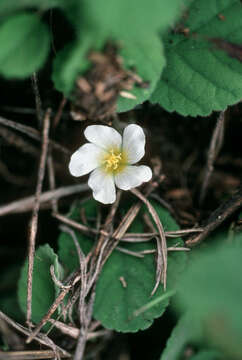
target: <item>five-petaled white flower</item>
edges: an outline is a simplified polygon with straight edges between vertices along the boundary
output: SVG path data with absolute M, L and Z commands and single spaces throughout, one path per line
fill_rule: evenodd
M 116 198 L 116 194 L 115 185 L 122 190 L 128 190 L 150 180 L 152 176 L 152 172 L 150 168 L 144 165 L 136 166 L 133 165 L 143 157 L 145 152 L 145 136 L 141 127 L 132 123 L 124 129 L 123 137 L 113 128 L 101 125 L 95 125 L 89 126 L 85 129 L 84 134 L 86 138 L 89 142 L 80 147 L 71 157 L 69 168 L 71 174 L 77 177 L 82 176 L 91 172 L 88 182 L 89 187 L 93 190 L 93 197 L 97 200 L 105 204 L 110 204 L 114 202 Z

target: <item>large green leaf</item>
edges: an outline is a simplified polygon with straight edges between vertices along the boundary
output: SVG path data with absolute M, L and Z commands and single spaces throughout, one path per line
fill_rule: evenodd
M 58 258 L 50 246 L 47 244 L 38 248 L 35 254 L 33 277 L 32 300 L 32 319 L 36 324 L 40 321 L 47 311 L 52 304 L 56 297 L 59 290 L 52 280 L 50 272 L 50 266 L 54 264 L 55 274 L 58 279 L 61 279 L 63 275 L 61 266 L 58 262 Z M 27 283 L 28 261 L 26 261 L 22 269 L 20 278 L 18 284 L 18 298 L 20 306 L 23 312 L 26 313 L 27 301 Z
M 46 10 L 50 8 L 61 6 L 64 0 L 13 0 L 1 0 L 0 3 L 0 16 L 4 15 L 4 16 L 16 11 L 21 10 L 27 8 L 37 8 L 40 10 Z
M 64 92 L 66 96 L 70 96 L 72 90 L 77 76 L 84 73 L 87 68 L 87 55 L 90 50 L 101 50 L 108 41 L 112 40 L 119 45 L 120 50 L 120 54 L 123 58 L 125 68 L 134 70 L 144 81 L 148 83 L 147 89 L 136 86 L 130 92 L 137 98 L 134 100 L 120 97 L 118 101 L 118 111 L 121 112 L 129 110 L 148 99 L 154 90 L 165 64 L 165 59 L 162 48 L 162 43 L 158 36 L 158 31 L 162 31 L 173 22 L 176 17 L 184 8 L 183 0 L 164 1 L 156 0 L 149 2 L 145 0 L 128 0 L 118 1 L 109 0 L 105 1 L 97 0 L 90 1 L 86 0 L 79 2 L 73 0 L 65 4 L 65 11 L 67 16 L 74 26 L 77 39 L 71 50 L 59 54 L 54 65 L 54 73 L 53 78 L 56 88 L 60 91 Z
M 49 45 L 50 41 L 48 29 L 44 23 L 42 23 L 38 15 L 34 14 L 21 13 L 7 18 L 0 26 L 0 42 L 1 46 L 0 53 L 0 74 L 8 78 L 23 78 L 29 76 L 43 65 L 47 57 L 49 50 Z
M 130 92 L 137 99 L 130 99 L 122 97 L 119 97 L 117 107 L 117 111 L 120 112 L 128 111 L 149 98 L 151 94 L 154 90 L 161 73 L 161 72 L 165 65 L 165 58 L 163 53 L 162 44 L 158 36 L 154 34 L 148 39 L 144 39 L 141 41 L 123 41 L 120 50 L 120 55 L 122 56 L 125 68 L 134 70 L 141 77 L 144 82 L 147 82 L 147 87 L 134 86 L 134 87 Z M 71 93 L 78 75 L 86 71 L 90 65 L 87 58 L 88 51 L 93 48 L 100 50 L 104 44 L 104 40 L 101 37 L 99 45 L 96 38 L 95 43 L 94 41 L 93 34 L 87 32 L 85 37 L 68 46 L 62 51 L 57 56 L 54 63 L 52 78 L 55 85 L 56 89 L 62 92 L 68 97 Z
M 122 112 L 127 111 L 133 108 L 137 105 L 143 102 L 148 99 L 154 90 L 161 73 L 165 65 L 165 58 L 163 53 L 162 44 L 158 36 L 154 34 L 148 39 L 144 39 L 140 42 L 130 40 L 124 43 L 125 44 L 121 49 L 120 55 L 121 55 L 124 61 L 124 67 L 127 69 L 135 69 L 135 72 L 141 77 L 143 81 L 147 81 L 148 85 L 147 87 L 143 88 L 136 86 L 129 92 L 134 95 L 137 99 L 130 99 L 119 97 L 117 108 L 117 112 Z
M 67 15 L 76 26 L 77 31 L 81 29 L 80 24 L 84 24 L 84 27 L 92 29 L 96 37 L 103 36 L 107 38 L 122 39 L 134 39 L 139 41 L 143 38 L 147 38 L 152 34 L 167 28 L 184 9 L 184 5 L 188 3 L 183 0 L 162 0 L 152 0 L 148 2 L 145 0 L 135 0 L 131 1 L 127 0 L 119 1 L 107 0 L 104 2 L 101 0 L 90 0 L 77 1 L 73 0 L 65 3 Z
M 2 270 L 0 274 L 0 310 L 4 312 L 7 315 L 11 317 L 16 321 L 22 322 L 23 318 L 23 315 L 18 304 L 17 297 L 17 286 L 16 286 L 18 278 L 19 278 L 20 266 L 19 264 L 12 262 L 9 266 Z
M 54 61 L 53 66 L 52 79 L 54 83 L 56 89 L 65 94 L 65 96 L 69 96 L 73 90 L 75 82 L 81 70 L 84 71 L 88 69 L 89 63 L 86 57 L 87 52 L 91 48 L 92 44 L 92 39 L 88 36 L 81 42 L 75 42 L 67 46 L 61 51 L 57 55 Z
M 148 255 L 141 259 L 115 251 L 114 251 L 102 270 L 100 277 L 97 284 L 94 308 L 94 315 L 105 327 L 124 332 L 133 332 L 146 328 L 151 325 L 154 319 L 162 315 L 170 300 L 165 298 L 164 302 L 160 302 L 138 316 L 134 316 L 134 312 L 151 301 L 165 293 L 161 285 L 151 300 L 150 295 L 154 286 L 156 269 L 154 256 Z M 75 247 L 69 235 L 62 233 L 59 239 L 59 250 L 58 255 L 64 266 L 68 271 L 72 271 L 78 267 L 78 260 Z M 175 288 L 175 284 L 179 275 L 183 269 L 186 259 L 186 254 L 183 252 L 174 252 L 168 256 L 168 290 Z M 174 230 L 178 228 L 177 225 L 167 211 L 155 203 L 155 206 L 166 230 Z M 85 253 L 88 252 L 93 244 L 93 240 L 82 234 L 76 233 L 81 247 Z M 144 244 L 130 244 L 124 247 L 133 251 L 139 251 L 151 248 L 155 244 L 146 243 Z M 89 215 L 95 218 L 96 211 L 92 201 L 81 205 L 86 211 L 89 211 Z M 130 231 L 142 231 L 143 227 L 142 217 L 139 217 L 135 222 Z M 169 245 L 179 244 L 183 243 L 181 239 L 169 240 Z M 78 219 L 78 206 L 70 216 L 80 221 L 80 216 Z M 127 285 L 126 287 L 123 286 L 120 278 L 124 279 Z
M 193 343 L 197 343 L 201 340 L 202 336 L 202 330 L 199 322 L 196 321 L 190 314 L 186 314 L 181 317 L 176 325 L 173 330 L 170 337 L 167 342 L 166 347 L 161 356 L 160 360 L 179 360 L 184 352 L 187 346 Z
M 188 309 L 190 314 L 201 323 L 208 341 L 222 351 L 233 358 L 237 359 L 241 359 L 242 347 L 241 341 L 242 335 L 242 326 L 241 322 L 242 312 L 241 306 L 242 298 L 242 284 L 241 280 L 242 266 L 241 257 L 242 259 L 242 247 L 235 245 L 216 247 L 196 255 L 190 265 L 184 273 L 180 282 L 177 300 L 180 309 Z
M 195 116 L 200 115 L 204 116 L 208 115 L 215 110 L 223 110 L 229 105 L 233 104 L 241 100 L 242 96 L 242 63 L 226 54 L 224 51 L 218 49 L 212 41 L 215 38 L 237 44 L 242 44 L 242 8 L 240 0 L 194 0 L 187 12 L 182 25 L 190 31 L 188 36 L 180 34 L 171 34 L 165 38 L 166 50 L 167 64 L 155 91 L 151 98 L 152 103 L 158 103 L 170 112 L 176 111 L 185 116 L 190 115 Z
M 190 356 L 190 360 L 220 360 L 224 359 L 224 357 L 216 351 L 210 350 L 202 350 L 195 355 L 191 357 Z

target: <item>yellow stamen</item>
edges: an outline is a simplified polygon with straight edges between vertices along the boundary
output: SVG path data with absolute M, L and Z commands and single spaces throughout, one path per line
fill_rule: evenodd
M 113 151 L 115 150 L 111 149 L 108 156 L 103 162 L 105 165 L 105 170 L 109 172 L 110 171 L 114 171 L 118 169 L 120 164 L 122 160 L 122 153 L 120 152 L 115 152 Z

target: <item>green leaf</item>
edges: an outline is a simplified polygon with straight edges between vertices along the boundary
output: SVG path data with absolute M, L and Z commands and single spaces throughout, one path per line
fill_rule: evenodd
M 135 99 L 130 99 L 119 97 L 117 108 L 117 112 L 123 112 L 131 109 L 148 99 L 155 88 L 156 84 L 159 79 L 161 72 L 165 65 L 165 60 L 162 48 L 162 44 L 158 36 L 153 35 L 152 39 L 146 40 L 144 39 L 140 42 L 130 40 L 122 43 L 120 50 L 120 55 L 122 56 L 125 68 L 134 70 L 146 83 L 147 80 L 147 87 L 143 88 L 136 86 L 129 92 L 137 98 Z M 56 89 L 65 94 L 65 96 L 70 96 L 76 80 L 79 75 L 87 70 L 90 65 L 86 56 L 88 52 L 92 47 L 101 50 L 104 44 L 101 39 L 99 44 L 94 42 L 93 36 L 91 33 L 87 33 L 85 38 L 80 41 L 77 41 L 73 44 L 68 46 L 58 54 L 54 62 L 52 78 L 55 85 Z
M 179 320 L 177 324 L 174 328 L 172 332 L 170 337 L 167 342 L 166 347 L 161 356 L 160 360 L 179 360 L 184 352 L 187 346 L 192 344 L 190 343 L 196 343 L 200 341 L 202 337 L 202 330 L 199 322 L 198 322 L 189 314 L 184 314 Z
M 53 79 L 55 86 L 59 91 L 64 92 L 65 96 L 70 96 L 77 76 L 84 73 L 87 68 L 87 55 L 89 50 L 101 50 L 107 42 L 111 40 L 120 47 L 120 54 L 123 58 L 125 68 L 134 70 L 143 80 L 148 83 L 148 88 L 134 87 L 131 92 L 137 99 L 129 99 L 120 97 L 118 101 L 118 113 L 129 110 L 148 99 L 155 88 L 165 64 L 165 59 L 163 53 L 162 43 L 158 36 L 158 32 L 163 31 L 176 17 L 183 8 L 183 0 L 178 0 L 168 1 L 152 0 L 150 3 L 145 0 L 125 0 L 117 2 L 110 0 L 103 1 L 99 0 L 90 1 L 86 0 L 81 2 L 72 1 L 65 4 L 66 8 L 66 15 L 75 27 L 77 39 L 71 51 L 68 50 L 68 56 L 65 52 L 58 55 L 54 67 L 54 72 Z
M 49 46 L 50 40 L 48 30 L 45 24 L 42 23 L 38 15 L 23 13 L 8 18 L 7 20 L 0 25 L 0 41 L 1 45 L 0 54 L 0 74 L 8 78 L 24 78 L 32 74 L 33 72 L 38 70 L 44 63 L 47 57 L 49 50 Z
M 37 8 L 40 10 L 45 10 L 56 7 L 61 6 L 62 6 L 64 0 L 12 0 L 1 0 L 0 5 L 0 16 L 7 15 L 13 12 L 27 8 Z
M 10 317 L 17 321 L 21 322 L 23 319 L 22 313 L 17 301 L 16 286 L 19 277 L 20 269 L 20 265 L 11 263 L 8 267 L 1 271 L 0 276 L 0 310 Z
M 58 258 L 50 246 L 47 244 L 38 248 L 35 254 L 33 277 L 32 300 L 32 319 L 36 324 L 40 321 L 54 301 L 57 295 L 59 290 L 52 280 L 50 272 L 50 266 L 54 265 L 55 274 L 58 279 L 62 279 L 62 268 L 58 262 Z M 18 298 L 21 309 L 26 315 L 27 300 L 27 283 L 28 261 L 26 261 L 22 269 L 20 278 L 18 284 Z
M 107 0 L 104 2 L 101 0 L 92 0 L 94 1 L 85 0 L 81 1 L 83 2 L 71 1 L 65 5 L 67 13 L 72 23 L 76 24 L 77 31 L 80 31 L 80 24 L 84 24 L 85 29 L 92 29 L 96 37 L 103 36 L 107 39 L 113 38 L 118 40 L 125 39 L 131 39 L 140 40 L 145 37 L 148 39 L 151 33 L 154 33 L 164 29 L 171 25 L 175 19 L 184 9 L 184 5 L 186 2 L 182 0 L 175 0 L 171 1 L 167 0 L 152 0 L 148 2 L 145 0 L 135 0 L 131 1 L 127 0 L 119 1 Z
M 185 116 L 189 115 L 194 116 L 200 115 L 205 116 L 209 115 L 212 111 L 223 110 L 228 106 L 236 103 L 242 99 L 242 63 L 226 54 L 224 51 L 218 49 L 214 43 L 209 40 L 216 38 L 236 44 L 241 44 L 242 40 L 242 9 L 240 0 L 222 0 L 218 1 L 204 0 L 194 0 L 189 8 L 182 24 L 183 27 L 189 29 L 189 35 L 187 36 L 180 34 L 169 34 L 165 39 L 165 44 L 167 60 L 167 64 L 155 91 L 151 98 L 151 103 L 158 103 L 167 110 L 171 112 L 176 111 Z M 224 21 L 220 19 L 220 15 L 224 15 Z
M 217 246 L 206 251 L 196 255 L 190 265 L 184 273 L 179 284 L 179 290 L 177 298 L 177 307 L 184 309 L 189 309 L 190 314 L 202 324 L 207 339 L 212 345 L 233 358 L 240 358 L 242 351 L 241 339 L 242 335 L 242 327 L 241 323 L 242 311 L 241 307 L 242 297 L 242 285 L 240 275 L 242 272 L 242 247 L 234 246 L 235 247 L 223 245 L 221 248 Z
M 151 301 L 157 299 L 165 293 L 161 285 L 151 300 L 150 295 L 154 286 L 156 269 L 154 258 L 152 255 L 148 255 L 141 259 L 115 251 L 114 251 L 102 270 L 100 277 L 97 283 L 95 304 L 94 305 L 94 315 L 105 327 L 117 330 L 123 332 L 134 332 L 149 327 L 152 323 L 154 319 L 162 315 L 169 302 L 169 299 L 165 299 L 138 316 L 134 316 L 134 312 Z M 58 254 L 65 268 L 70 272 L 78 267 L 78 260 L 73 242 L 68 234 L 62 233 L 59 239 L 59 249 Z M 168 259 L 168 290 L 174 290 L 177 279 L 184 267 L 187 255 L 183 252 L 174 252 L 169 254 Z M 155 203 L 153 203 L 161 219 L 166 230 L 176 230 L 178 226 L 167 211 Z M 82 234 L 76 232 L 77 237 L 83 251 L 86 253 L 90 250 L 93 244 L 93 240 Z M 87 215 L 96 218 L 96 203 L 89 201 L 81 205 Z M 128 249 L 134 251 L 140 251 L 146 249 L 154 248 L 154 245 L 149 242 L 141 244 L 131 244 L 124 246 Z M 140 214 L 129 231 L 139 232 L 143 230 L 143 221 Z M 80 206 L 73 209 L 70 216 L 76 220 L 80 221 Z M 179 244 L 183 245 L 182 239 L 169 239 L 169 245 Z M 121 282 L 122 277 L 126 283 L 127 287 L 124 287 Z
M 202 350 L 195 355 L 191 357 L 190 356 L 190 360 L 217 360 L 224 359 L 217 351 L 209 350 Z
M 74 87 L 75 82 L 77 78 L 80 73 L 85 71 L 89 67 L 89 63 L 86 57 L 86 55 L 92 44 L 92 39 L 87 37 L 81 42 L 75 42 L 74 44 L 70 44 L 57 54 L 53 64 L 52 80 L 53 80 L 55 87 L 58 91 L 63 92 L 65 96 L 70 96 L 71 93 Z
M 125 43 L 121 50 L 120 54 L 124 61 L 124 67 L 127 69 L 135 69 L 135 72 L 141 77 L 143 81 L 147 81 L 147 88 L 143 88 L 136 86 L 131 90 L 129 92 L 137 98 L 135 99 L 130 99 L 119 97 L 117 108 L 117 112 L 122 112 L 127 111 L 133 108 L 137 105 L 142 103 L 149 98 L 151 94 L 154 90 L 161 73 L 165 65 L 165 58 L 163 53 L 162 44 L 157 35 L 152 35 L 148 40 L 144 38 L 142 42 L 132 41 L 131 39 Z

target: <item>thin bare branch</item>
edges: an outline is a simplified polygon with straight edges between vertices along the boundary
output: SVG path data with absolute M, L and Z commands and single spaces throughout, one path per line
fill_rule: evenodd
M 0 124 L 9 127 L 26 135 L 33 139 L 37 140 L 37 141 L 41 142 L 41 135 L 39 131 L 29 126 L 24 125 L 17 122 L 0 117 Z M 50 139 L 49 140 L 49 145 L 54 149 L 59 151 L 68 156 L 70 156 L 72 152 L 63 146 Z
M 85 184 L 79 184 L 77 185 L 72 185 L 58 188 L 58 189 L 45 192 L 41 194 L 39 199 L 40 205 L 46 204 L 52 200 L 58 199 L 78 193 L 88 191 L 89 187 Z M 28 197 L 27 197 L 10 203 L 2 206 L 0 206 L 0 216 L 9 215 L 7 214 L 16 213 L 20 213 L 29 211 L 33 209 L 35 201 L 35 196 L 33 195 Z
M 224 133 L 225 113 L 226 112 L 222 111 L 219 116 L 214 129 L 209 148 L 208 152 L 206 168 L 205 169 L 205 173 L 201 189 L 200 197 L 199 201 L 200 205 L 202 204 L 205 198 L 207 191 L 208 186 L 212 173 L 214 169 L 214 163 L 217 156 L 222 146 L 223 142 Z
M 75 272 L 72 276 L 71 280 L 70 280 L 68 285 L 71 285 L 64 288 L 62 290 L 53 303 L 49 309 L 40 322 L 36 327 L 34 330 L 27 339 L 25 343 L 30 343 L 39 333 L 42 327 L 48 322 L 52 315 L 54 313 L 65 297 L 75 283 L 80 280 L 80 276 L 78 272 Z
M 118 240 L 124 242 L 137 242 L 137 243 L 149 241 L 159 234 L 158 232 L 142 233 L 125 233 L 121 239 L 117 238 L 114 233 L 110 235 L 106 231 L 102 229 L 98 230 L 87 226 L 82 224 L 67 217 L 58 213 L 54 213 L 53 216 L 58 219 L 62 222 L 88 235 L 97 235 L 110 236 L 110 238 L 114 240 Z M 199 233 L 204 230 L 201 228 L 192 228 L 190 229 L 186 229 L 174 231 L 168 231 L 164 233 L 167 238 L 174 238 L 184 236 L 191 233 Z
M 31 77 L 32 82 L 32 86 L 35 97 L 36 113 L 38 121 L 39 128 L 41 128 L 43 119 L 43 114 L 42 103 L 39 90 L 37 73 L 35 71 Z
M 29 230 L 29 238 L 28 261 L 28 270 L 27 293 L 27 310 L 26 321 L 29 327 L 31 323 L 32 309 L 32 290 L 33 270 L 34 262 L 35 244 L 35 240 L 37 232 L 38 224 L 38 214 L 40 206 L 40 197 L 42 190 L 42 186 L 45 173 L 45 168 L 47 156 L 48 146 L 48 138 L 50 122 L 50 117 L 51 111 L 49 108 L 46 112 L 44 120 L 43 128 L 42 147 L 38 175 L 38 179 L 36 188 L 35 199 Z
M 27 351 L 13 351 L 1 352 L 0 350 L 0 360 L 36 360 L 51 359 L 55 358 L 55 354 L 54 351 L 48 350 L 29 350 Z M 59 356 L 62 358 L 67 358 L 66 356 L 62 355 Z
M 67 102 L 67 97 L 66 99 L 63 95 L 63 97 L 60 104 L 57 112 L 54 118 L 53 122 L 53 126 L 55 129 L 58 125 L 60 120 L 65 106 Z
M 161 281 L 162 277 L 162 273 L 164 265 L 163 260 L 162 247 L 161 242 L 158 236 L 156 236 L 155 239 L 156 239 L 157 247 L 157 254 L 156 263 L 157 261 L 156 270 L 156 282 L 154 287 L 151 293 L 151 296 L 153 296 L 157 289 Z M 146 223 L 154 233 L 156 229 L 147 213 L 144 214 L 144 219 Z
M 51 323 L 64 334 L 69 336 L 75 339 L 77 339 L 79 335 L 79 329 L 73 326 L 68 325 L 64 323 L 54 319 L 49 319 L 50 324 Z
M 43 334 L 39 334 L 41 335 L 35 337 L 35 340 L 41 344 L 51 348 L 54 351 L 55 355 L 57 351 L 58 352 L 60 356 L 66 357 L 70 359 L 71 355 L 63 349 L 53 343 L 53 341 Z M 0 318 L 5 321 L 12 327 L 21 333 L 28 336 L 30 335 L 30 330 L 19 324 L 0 311 Z
M 190 251 L 190 248 L 183 247 L 179 247 L 173 246 L 175 247 L 168 247 L 167 249 L 168 253 L 170 251 Z M 157 249 L 146 249 L 148 250 L 144 250 L 137 253 L 140 254 L 145 255 L 149 254 L 152 254 L 157 252 Z
M 117 246 L 116 249 L 118 251 L 126 254 L 129 255 L 140 258 L 141 258 L 145 257 L 141 254 L 127 249 L 119 246 Z
M 81 281 L 80 297 L 79 302 L 80 319 L 80 323 L 83 324 L 85 320 L 84 307 L 85 309 L 84 302 L 86 293 L 87 281 L 87 264 L 85 256 L 79 245 L 75 232 L 71 229 L 65 226 L 61 226 L 61 230 L 69 234 L 71 237 L 75 245 L 79 260 L 80 267 Z
M 203 232 L 197 235 L 193 236 L 186 241 L 186 245 L 190 247 L 196 246 L 197 245 L 201 242 L 214 230 L 219 226 L 238 209 L 242 207 L 242 185 L 238 190 L 231 198 L 227 200 L 218 207 L 203 224 Z
M 61 289 L 67 289 L 71 288 L 71 285 L 66 285 L 62 284 L 62 282 L 56 277 L 55 273 L 55 269 L 53 263 L 50 267 L 50 272 L 52 279 L 56 286 L 60 288 Z
M 153 207 L 146 197 L 141 194 L 137 189 L 132 189 L 131 192 L 143 202 L 144 202 L 156 225 L 158 230 L 161 243 L 162 255 L 162 262 L 163 266 L 162 273 L 162 279 L 164 287 L 164 289 L 166 289 L 166 285 L 167 267 L 167 249 L 165 233 L 162 225 L 158 215 Z M 154 292 L 151 293 L 154 294 Z
M 3 141 L 15 147 L 24 153 L 31 155 L 33 157 L 39 157 L 39 153 L 40 153 L 39 149 L 28 142 L 20 135 L 18 134 L 14 131 L 12 129 L 1 126 L 0 127 L 0 136 L 2 137 Z
M 5 163 L 3 163 L 0 159 L 0 175 L 8 182 L 15 185 L 20 186 L 27 186 L 29 178 L 28 180 L 27 178 L 22 176 L 16 175 L 10 172 L 8 168 Z
M 54 191 L 56 186 L 55 181 L 55 174 L 53 160 L 52 156 L 51 151 L 49 151 L 49 155 L 47 161 L 48 170 L 49 180 L 50 189 L 53 191 Z M 58 206 L 57 199 L 52 199 L 51 202 L 52 207 L 52 211 L 56 213 L 58 212 Z

